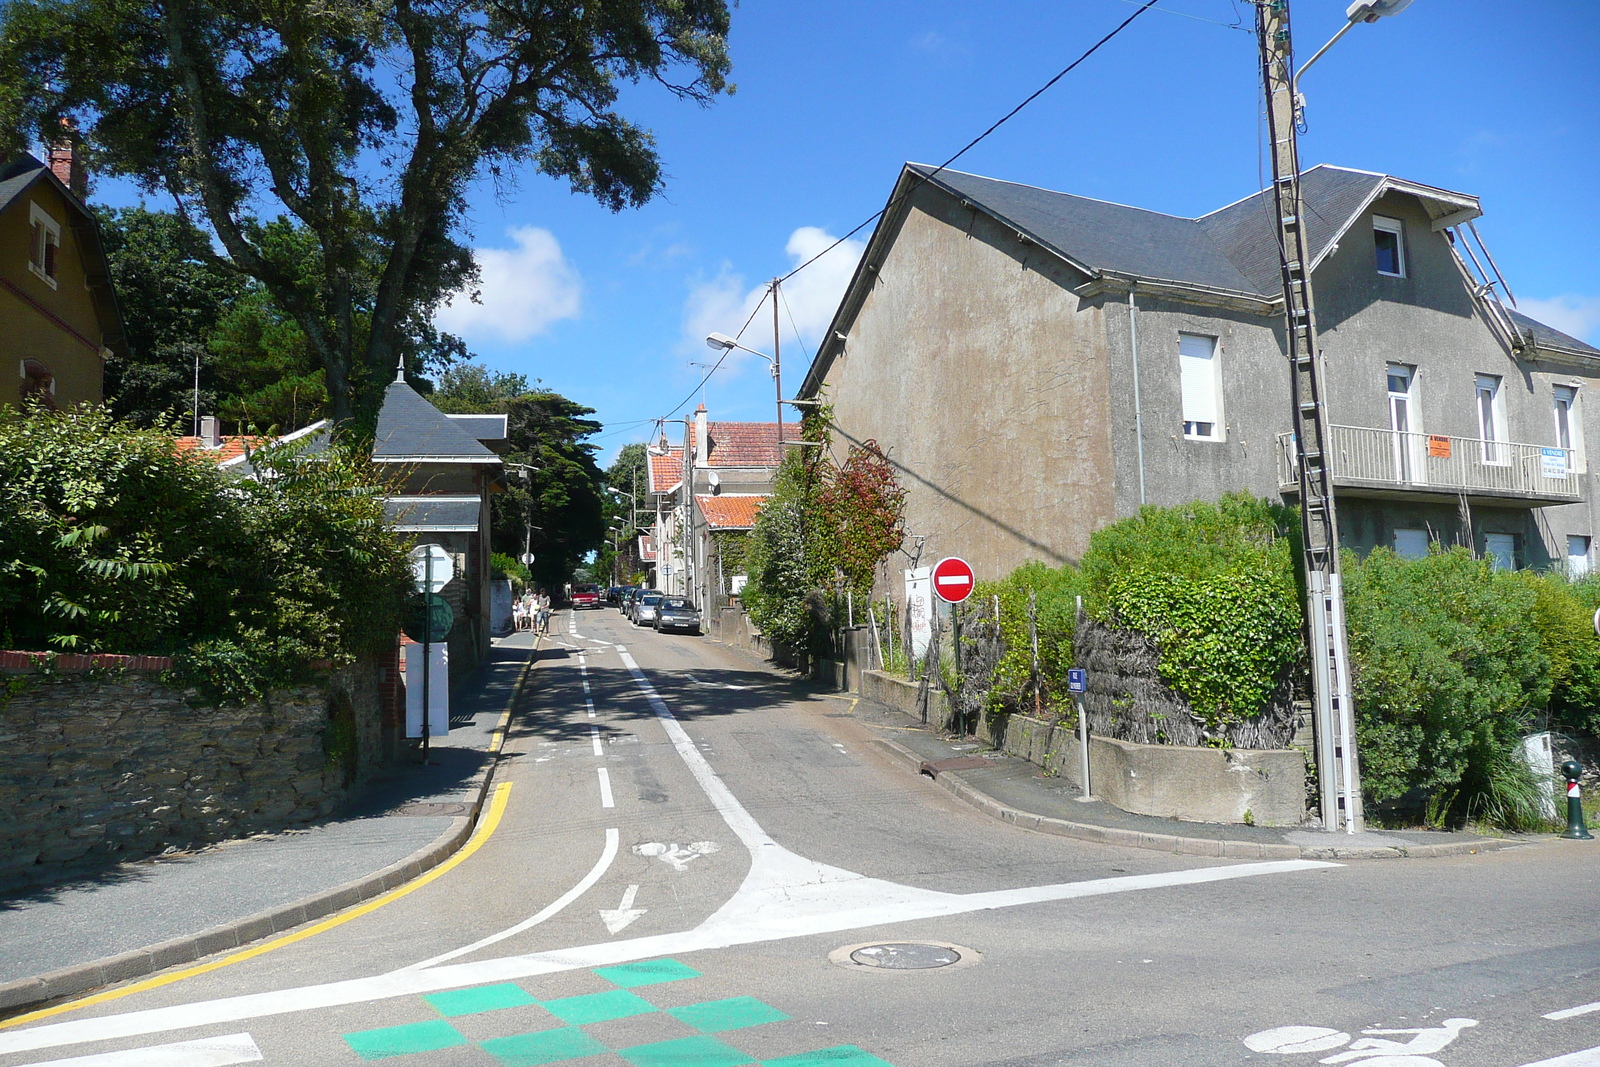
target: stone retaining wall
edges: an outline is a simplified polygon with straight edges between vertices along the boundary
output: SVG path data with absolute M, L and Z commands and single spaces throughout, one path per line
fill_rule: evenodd
M 378 670 L 370 666 L 333 672 L 325 685 L 274 692 L 269 699 L 237 707 L 190 706 L 196 693 L 163 685 L 158 670 L 109 670 L 97 663 L 88 671 L 44 675 L 12 671 L 0 676 L 15 692 L 0 705 L 0 812 L 0 884 L 17 884 L 64 865 L 106 863 L 143 857 L 173 846 L 189 846 L 305 822 L 330 813 L 353 781 L 365 776 L 381 758 Z M 353 747 L 342 761 L 330 757 L 323 744 L 331 720 L 341 719 Z

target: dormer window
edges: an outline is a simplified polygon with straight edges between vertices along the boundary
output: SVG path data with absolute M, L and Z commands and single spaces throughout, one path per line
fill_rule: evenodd
M 29 270 L 51 287 L 57 287 L 57 264 L 61 238 L 61 225 L 36 204 L 30 202 L 30 225 Z
M 1374 215 L 1373 222 L 1377 270 L 1379 274 L 1392 277 L 1405 277 L 1404 232 L 1402 221 Z

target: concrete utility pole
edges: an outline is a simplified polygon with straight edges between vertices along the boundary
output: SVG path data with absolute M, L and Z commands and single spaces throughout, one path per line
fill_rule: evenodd
M 777 420 L 776 427 L 776 438 L 778 445 L 777 459 L 781 464 L 784 435 L 783 424 L 783 400 L 781 380 L 781 361 L 779 310 L 780 289 L 781 279 L 774 278 L 771 285 L 771 292 L 773 304 L 773 323 L 774 349 L 772 361 L 772 372 L 775 384 L 775 393 Z
M 1358 833 L 1362 826 L 1361 796 L 1354 731 L 1335 500 L 1327 448 L 1329 424 L 1322 392 L 1311 276 L 1311 251 L 1305 230 L 1296 133 L 1297 96 L 1287 0 L 1258 0 L 1255 8 L 1260 57 L 1268 105 L 1267 110 L 1292 389 L 1292 414 L 1304 537 L 1303 545 L 1307 592 L 1307 628 L 1312 654 L 1321 817 L 1325 830 Z

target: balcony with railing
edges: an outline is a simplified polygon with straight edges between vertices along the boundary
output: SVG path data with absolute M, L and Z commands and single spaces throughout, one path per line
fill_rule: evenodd
M 1464 496 L 1497 503 L 1535 507 L 1581 501 L 1581 471 L 1577 469 L 1572 450 L 1547 446 L 1336 425 L 1329 427 L 1329 463 L 1335 487 L 1381 496 L 1446 500 Z M 1278 481 L 1282 492 L 1299 492 L 1294 435 L 1280 433 L 1277 444 Z

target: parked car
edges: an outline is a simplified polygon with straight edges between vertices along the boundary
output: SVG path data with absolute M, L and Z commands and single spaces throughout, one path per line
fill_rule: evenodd
M 665 632 L 669 630 L 682 630 L 697 635 L 700 631 L 700 615 L 688 598 L 668 596 L 662 598 L 655 612 L 654 628 L 659 632 Z
M 598 585 L 590 583 L 574 585 L 571 596 L 571 606 L 574 611 L 581 609 L 601 607 L 601 593 Z
M 605 596 L 605 602 L 610 605 L 617 606 L 620 604 L 620 599 L 625 587 L 619 586 L 611 586 L 606 589 Z
M 632 602 L 639 591 L 639 586 L 624 586 L 617 605 L 620 612 L 625 616 L 631 617 Z
M 654 625 L 657 607 L 664 596 L 661 592 L 653 590 L 641 591 L 635 602 L 632 621 L 638 626 Z

